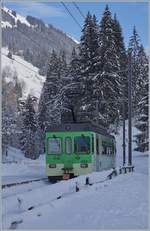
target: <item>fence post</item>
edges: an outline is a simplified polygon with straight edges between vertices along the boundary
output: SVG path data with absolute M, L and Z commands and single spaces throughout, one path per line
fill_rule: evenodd
M 89 177 L 86 177 L 86 183 L 84 184 L 89 185 Z
M 80 191 L 79 190 L 78 182 L 76 182 L 76 192 Z

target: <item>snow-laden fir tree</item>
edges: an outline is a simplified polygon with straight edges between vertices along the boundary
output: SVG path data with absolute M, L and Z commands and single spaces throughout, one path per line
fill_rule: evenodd
M 136 30 L 135 26 L 134 25 L 133 32 L 133 33 L 131 37 L 130 36 L 129 44 L 128 48 L 132 50 L 132 96 L 133 112 L 133 116 L 137 114 L 137 107 L 139 99 L 138 98 L 138 87 L 140 75 L 139 73 L 140 73 L 141 64 L 139 62 L 139 55 L 141 48 L 140 49 L 141 45 L 140 38 Z
M 135 150 L 142 152 L 149 150 L 149 139 L 148 124 L 149 126 L 148 113 L 148 81 L 147 81 L 143 87 L 144 87 L 144 91 L 143 96 L 138 104 L 138 117 L 136 123 L 136 127 L 139 131 L 139 132 L 136 136 L 136 146 L 137 146 Z
M 58 60 L 59 58 L 59 64 L 60 74 L 60 78 L 59 82 L 61 91 L 62 89 L 61 93 L 63 93 L 63 88 L 62 90 L 63 85 L 65 87 L 70 81 L 69 77 L 68 76 L 68 65 L 66 61 L 66 55 L 64 51 L 62 50 L 59 55 Z
M 120 76 L 117 72 L 121 70 L 120 57 L 118 53 L 118 46 L 116 43 L 117 38 L 116 37 L 116 29 L 114 24 L 114 20 L 112 18 L 111 13 L 108 7 L 109 6 L 106 6 L 102 18 L 100 22 L 99 35 L 99 44 L 100 48 L 99 57 L 100 62 L 99 67 L 96 78 L 95 77 L 96 82 L 95 83 L 97 87 L 98 96 L 99 104 L 99 116 L 100 122 L 104 124 L 105 126 L 109 126 L 111 122 L 112 123 L 113 123 L 118 120 L 119 116 L 119 109 L 121 92 L 120 91 Z
M 63 114 L 62 117 L 62 122 L 75 122 L 77 119 L 77 114 L 80 110 L 80 108 L 82 105 L 81 101 L 83 96 L 84 96 L 84 90 L 82 84 L 82 78 L 80 68 L 80 62 L 79 57 L 75 49 L 75 47 L 72 52 L 72 55 L 70 63 L 68 67 L 68 71 L 66 76 L 67 84 L 63 86 L 62 103 L 63 108 L 62 109 Z
M 18 80 L 17 73 L 12 71 L 7 65 L 3 70 L 2 73 L 2 150 L 4 155 L 6 151 L 8 146 L 13 146 L 18 148 L 18 135 L 20 131 L 20 128 L 18 122 L 19 114 L 18 107 L 18 103 L 19 99 L 22 95 L 22 91 L 21 86 Z
M 98 70 L 99 62 L 99 54 L 98 33 L 98 29 L 95 15 L 92 16 L 89 12 L 88 12 L 87 16 L 86 16 L 84 25 L 82 31 L 82 35 L 80 41 L 79 51 L 80 67 L 80 73 L 82 77 L 81 82 L 81 83 L 85 90 L 85 94 L 82 98 L 82 104 L 84 108 L 84 110 L 89 112 L 93 112 L 94 113 L 90 116 L 87 117 L 92 117 L 94 121 L 95 100 L 95 96 L 94 85 L 94 79 L 97 74 Z
M 36 114 L 35 113 L 34 104 L 36 100 L 37 99 L 33 96 L 29 94 L 27 99 L 24 105 L 24 107 L 22 111 L 22 134 L 20 138 L 21 148 L 21 149 L 24 153 L 25 157 L 32 158 L 30 159 L 34 159 L 36 158 L 35 145 L 35 136 L 37 128 Z
M 48 67 L 48 69 L 45 83 L 44 83 L 42 91 L 40 98 L 39 105 L 38 119 L 41 130 L 44 132 L 46 131 L 47 127 L 51 125 L 60 123 L 60 112 L 59 97 L 60 83 L 61 85 L 60 75 L 61 69 L 60 60 L 57 56 L 54 50 L 51 55 Z
M 143 152 L 148 150 L 148 138 L 149 140 L 148 133 L 148 75 L 149 71 L 148 62 L 148 58 L 146 54 L 142 45 L 141 45 L 139 50 L 137 60 L 139 65 L 138 70 L 137 89 L 136 88 L 137 92 L 136 101 L 138 102 L 136 106 L 136 127 L 139 131 L 139 132 L 136 136 L 136 140 L 137 146 L 136 150 L 141 151 Z
M 139 102 L 143 96 L 143 95 L 145 92 L 145 87 L 144 87 L 146 82 L 148 81 L 148 58 L 144 49 L 143 45 L 141 44 L 138 51 L 137 59 L 138 67 L 137 69 L 138 73 L 138 77 L 136 81 L 136 90 L 137 94 L 135 98 L 136 101 Z
M 126 50 L 124 42 L 123 34 L 121 26 L 117 18 L 116 13 L 114 16 L 114 32 L 113 32 L 115 37 L 115 41 L 117 52 L 118 58 L 119 56 L 120 67 L 120 71 L 119 76 L 120 74 L 121 91 L 121 95 L 120 110 L 120 115 L 123 116 L 122 114 L 123 112 L 123 104 L 122 100 L 124 100 L 126 117 L 127 119 L 127 115 L 128 109 L 127 111 L 128 103 L 127 99 L 128 97 L 128 74 L 127 70 L 128 66 L 128 62 L 127 57 Z

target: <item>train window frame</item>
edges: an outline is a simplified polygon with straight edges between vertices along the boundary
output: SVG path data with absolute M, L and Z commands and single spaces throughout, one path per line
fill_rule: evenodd
M 73 153 L 73 149 L 72 144 L 73 144 L 72 139 L 71 137 L 65 137 L 65 152 L 68 156 L 69 155 Z M 69 152 L 67 152 L 66 140 L 69 139 L 70 139 L 71 143 L 71 151 Z
M 82 136 L 75 136 L 74 139 L 74 151 L 76 154 L 87 155 L 85 154 L 90 154 L 91 150 L 90 139 L 91 141 L 90 136 L 86 136 L 80 135 Z M 76 140 L 78 138 L 84 138 L 82 137 L 87 138 L 88 138 L 89 146 L 89 148 L 87 152 L 85 152 L 77 151 L 77 147 Z
M 50 155 L 60 155 L 62 152 L 62 138 L 60 137 L 49 137 L 47 140 L 47 154 Z M 50 138 L 52 141 L 52 139 L 56 139 L 54 140 L 59 139 L 59 146 L 60 144 L 59 152 L 49 152 L 49 145 L 50 143 L 49 142 Z

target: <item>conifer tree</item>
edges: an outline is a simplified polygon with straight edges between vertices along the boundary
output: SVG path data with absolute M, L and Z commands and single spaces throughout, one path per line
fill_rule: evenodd
M 138 64 L 138 70 L 137 68 L 138 74 L 138 78 L 136 82 L 137 84 L 136 89 L 137 93 L 136 100 L 137 103 L 136 108 L 136 127 L 139 131 L 139 132 L 136 136 L 136 140 L 137 146 L 136 150 L 143 152 L 148 150 L 149 145 L 148 144 L 148 138 L 149 140 L 148 133 L 148 75 L 149 71 L 148 64 L 148 59 L 144 50 L 143 46 L 141 45 L 139 49 L 137 60 Z
M 140 38 L 136 30 L 135 25 L 133 29 L 133 33 L 132 36 L 130 38 L 129 43 L 129 47 L 132 51 L 132 95 L 133 111 L 133 116 L 136 115 L 137 111 L 138 99 L 137 95 L 138 91 L 138 84 L 140 76 L 139 74 L 141 66 L 140 66 L 141 64 L 139 62 L 140 46 L 141 46 Z
M 79 57 L 76 52 L 75 47 L 72 52 L 72 55 L 70 63 L 68 68 L 67 79 L 68 79 L 67 84 L 63 87 L 62 102 L 63 107 L 62 110 L 63 112 L 62 121 L 67 121 L 75 122 L 77 119 L 77 112 L 79 112 L 82 104 L 81 102 L 83 95 L 82 76 L 81 78 L 80 63 Z
M 139 131 L 139 132 L 136 136 L 136 144 L 137 146 L 135 150 L 142 152 L 149 150 L 149 142 L 148 125 L 148 82 L 149 81 L 145 82 L 143 96 L 138 104 L 138 115 L 136 123 L 136 127 Z
M 18 122 L 19 116 L 18 103 L 19 99 L 22 95 L 22 89 L 19 81 L 17 75 L 17 73 L 12 71 L 7 65 L 3 70 L 2 75 L 2 142 L 4 153 L 8 146 L 11 146 L 18 147 L 18 135 L 20 131 L 20 128 Z M 7 81 L 8 76 L 10 78 L 11 76 L 11 81 Z
M 96 82 L 98 95 L 98 99 L 100 103 L 99 108 L 99 116 L 100 122 L 107 126 L 109 126 L 110 123 L 114 123 L 115 120 L 118 120 L 119 116 L 119 104 L 120 104 L 119 100 L 121 95 L 120 94 L 120 77 L 118 73 L 121 69 L 120 61 L 119 59 L 118 52 L 119 48 L 117 47 L 116 40 L 117 40 L 116 33 L 116 28 L 114 24 L 114 20 L 112 18 L 111 13 L 108 7 L 108 5 L 107 4 L 100 23 L 99 36 L 100 55 L 99 60 L 100 60 L 99 69 L 98 73 L 96 77 Z
M 99 54 L 98 33 L 98 29 L 95 15 L 92 16 L 88 11 L 88 13 L 86 17 L 82 32 L 82 36 L 81 37 L 79 51 L 80 67 L 80 71 L 82 78 L 81 82 L 83 87 L 85 90 L 85 95 L 81 98 L 83 107 L 84 105 L 84 110 L 87 111 L 93 111 L 95 108 L 95 102 L 94 79 L 97 74 L 98 70 L 99 62 Z M 94 117 L 94 114 L 91 116 Z
M 22 127 L 22 135 L 20 140 L 21 144 L 21 148 L 25 155 L 25 157 L 32 158 L 30 159 L 34 159 L 36 158 L 35 147 L 35 137 L 37 122 L 36 124 L 34 105 L 35 97 L 29 95 L 25 103 L 23 112 L 22 113 L 22 122 L 23 120 Z
M 121 92 L 121 96 L 120 111 L 121 116 L 123 116 L 122 113 L 123 108 L 123 104 L 122 100 L 124 99 L 125 107 L 126 118 L 127 118 L 127 114 L 128 100 L 127 102 L 128 94 L 128 78 L 127 74 L 128 74 L 127 70 L 128 66 L 128 62 L 127 57 L 126 50 L 124 42 L 123 34 L 122 33 L 122 29 L 120 24 L 117 18 L 116 13 L 114 16 L 114 31 L 115 41 L 117 52 L 117 54 L 119 58 L 120 68 L 120 74 Z
M 40 99 L 39 106 L 39 112 L 38 119 L 40 127 L 44 134 L 45 130 L 46 132 L 47 127 L 53 124 L 56 124 L 60 122 L 60 116 L 59 105 L 57 105 L 58 101 L 57 101 L 60 88 L 60 70 L 61 72 L 60 64 L 60 60 L 57 56 L 55 52 L 56 51 L 53 51 L 50 58 L 47 74 L 46 80 L 43 87 Z

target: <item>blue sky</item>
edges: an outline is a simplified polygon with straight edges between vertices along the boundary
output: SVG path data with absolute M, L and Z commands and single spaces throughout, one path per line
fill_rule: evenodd
M 88 11 L 96 15 L 98 22 L 100 21 L 103 12 L 107 3 L 113 16 L 115 12 L 119 21 L 122 27 L 124 39 L 126 46 L 128 45 L 129 38 L 131 35 L 133 30 L 133 26 L 135 25 L 140 36 L 142 44 L 143 44 L 146 50 L 148 50 L 148 3 L 146 2 L 117 2 L 79 2 L 75 1 L 80 8 L 84 15 L 86 15 Z M 23 15 L 31 15 L 37 17 L 41 19 L 45 22 L 51 24 L 57 28 L 62 30 L 68 34 L 79 40 L 81 35 L 81 30 L 79 26 L 75 23 L 71 17 L 66 11 L 63 6 L 60 2 L 47 2 L 35 3 L 27 1 L 21 2 L 9 2 L 5 1 L 5 6 L 11 9 L 15 10 L 19 13 Z M 75 7 L 71 2 L 65 2 L 66 5 L 70 10 L 74 16 L 82 26 L 84 22 L 84 20 Z

